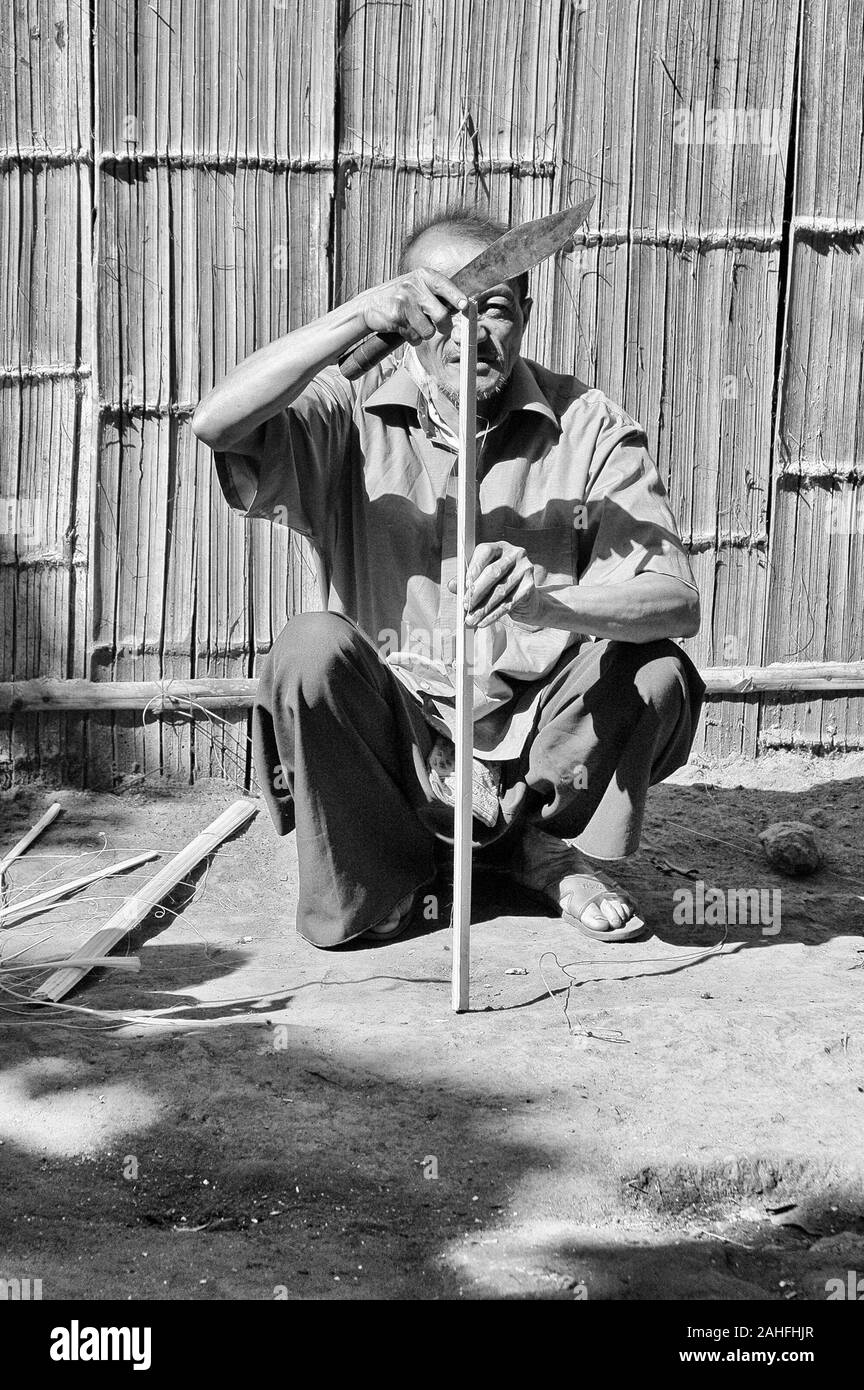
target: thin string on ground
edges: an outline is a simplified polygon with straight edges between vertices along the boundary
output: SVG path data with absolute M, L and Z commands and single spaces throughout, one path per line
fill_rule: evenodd
M 615 1042 L 630 1041 L 622 1038 L 619 1030 L 610 1030 L 619 1036 L 612 1037 L 582 1028 L 574 1031 L 569 1016 L 570 996 L 574 986 L 589 983 L 588 979 L 580 980 L 573 979 L 570 974 L 571 970 L 590 965 L 616 966 L 615 961 L 608 958 L 592 958 L 562 964 L 553 950 L 542 952 L 538 962 L 538 969 L 549 997 L 554 1000 L 554 995 L 543 969 L 543 961 L 551 957 L 561 972 L 570 982 L 567 987 L 564 1006 L 564 1016 L 571 1036 L 580 1035 L 602 1041 Z M 723 933 L 719 941 L 709 948 L 690 952 L 630 958 L 616 962 L 620 969 L 636 965 L 670 961 L 681 964 L 722 954 L 728 939 L 728 925 L 724 925 Z M 620 976 L 606 976 L 604 982 L 624 982 Z
M 63 864 L 70 864 L 91 858 L 95 863 L 108 849 L 107 838 L 104 832 L 99 832 L 104 842 L 100 849 L 61 857 L 60 863 L 47 869 L 28 882 L 12 890 L 5 905 L 12 908 L 16 905 L 14 900 L 22 894 L 29 894 L 47 879 L 58 869 L 62 868 Z M 46 886 L 55 886 L 50 881 Z

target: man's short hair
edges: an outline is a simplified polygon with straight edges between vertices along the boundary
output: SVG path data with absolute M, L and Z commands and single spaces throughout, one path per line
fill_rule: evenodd
M 427 232 L 440 230 L 451 233 L 489 245 L 509 230 L 509 224 L 460 209 L 451 209 L 432 216 L 415 226 L 409 236 L 402 244 L 398 265 L 399 273 L 405 273 L 409 268 L 410 255 L 415 246 Z M 529 274 L 525 272 L 514 279 L 520 301 L 524 303 L 529 291 Z

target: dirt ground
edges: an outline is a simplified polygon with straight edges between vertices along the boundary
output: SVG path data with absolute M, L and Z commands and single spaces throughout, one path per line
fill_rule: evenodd
M 0 998 L 0 1277 L 42 1279 L 44 1299 L 418 1298 L 824 1300 L 827 1280 L 864 1268 L 864 1033 L 860 998 L 864 981 L 864 756 L 807 758 L 777 753 L 755 763 L 690 768 L 652 793 L 643 847 L 618 879 L 637 896 L 654 933 L 646 942 L 601 946 L 544 916 L 502 878 L 480 877 L 474 898 L 472 1013 L 455 1017 L 449 1007 L 449 909 L 391 944 L 320 953 L 294 935 L 296 864 L 292 840 L 278 842 L 263 809 L 131 943 L 141 974 L 95 973 L 65 1002 L 102 1013 L 46 1010 L 36 1018 L 7 993 Z M 28 790 L 3 795 L 1 844 L 6 847 L 56 798 L 64 813 L 9 876 L 12 900 L 39 876 L 66 878 L 144 849 L 177 850 L 237 795 L 224 784 L 188 789 L 126 787 L 114 795 Z M 46 958 L 82 943 L 151 867 L 84 892 L 78 901 L 0 933 L 3 960 L 29 945 L 28 959 Z M 722 889 L 781 889 L 782 923 L 775 935 L 747 923 L 724 928 L 673 923 L 674 893 L 702 883 Z M 810 879 L 789 880 L 767 866 L 757 836 L 773 820 L 811 820 L 824 840 L 827 864 Z

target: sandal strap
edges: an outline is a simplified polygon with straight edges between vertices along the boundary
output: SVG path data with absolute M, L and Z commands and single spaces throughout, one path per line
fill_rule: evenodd
M 567 880 L 572 880 L 581 887 L 583 894 L 580 901 L 580 909 L 577 915 L 581 918 L 587 906 L 597 902 L 603 898 L 613 894 L 625 896 L 616 885 L 606 885 L 592 875 L 566 875 Z M 580 892 L 580 887 L 573 887 L 567 891 L 563 898 L 559 899 L 562 908 L 576 894 Z M 595 886 L 595 892 L 585 892 L 589 885 Z

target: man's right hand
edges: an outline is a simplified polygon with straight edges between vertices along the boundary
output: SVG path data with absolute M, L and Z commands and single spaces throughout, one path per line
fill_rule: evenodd
M 461 311 L 467 302 L 465 294 L 450 280 L 432 269 L 417 268 L 386 283 L 361 293 L 355 300 L 371 333 L 397 333 L 413 346 L 432 337 L 436 331 L 448 333 L 453 311 Z

